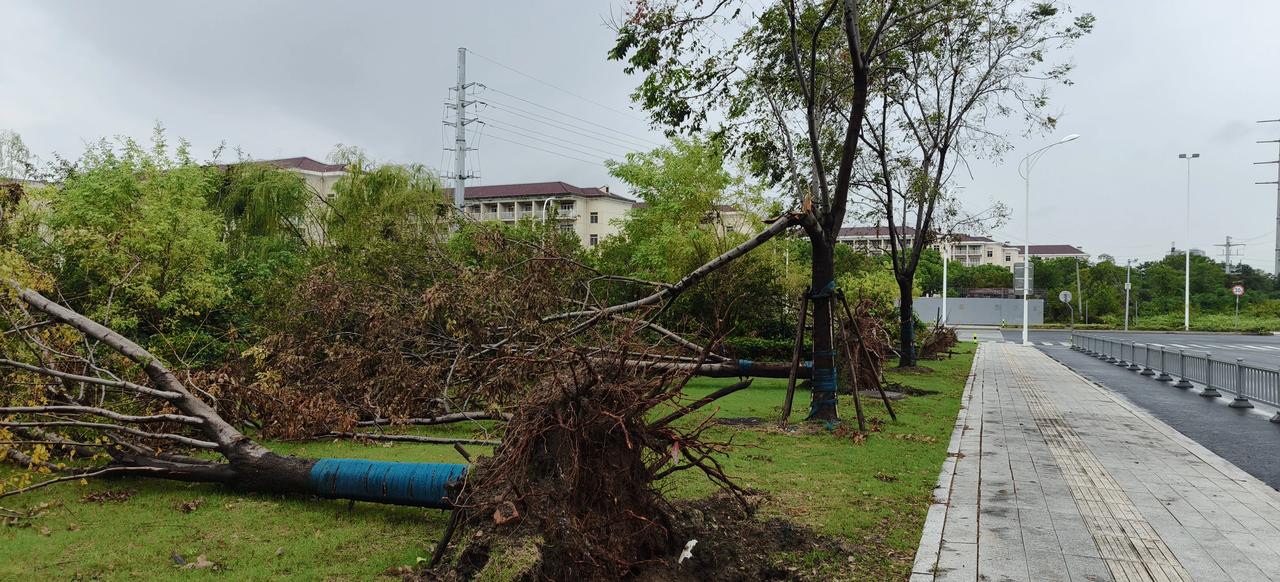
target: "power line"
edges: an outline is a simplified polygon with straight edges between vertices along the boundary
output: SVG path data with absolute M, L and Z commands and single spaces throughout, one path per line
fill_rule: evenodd
M 623 133 L 605 126 L 601 126 L 618 136 L 613 136 L 606 133 L 569 122 L 500 102 L 488 100 L 483 105 L 540 123 L 573 129 L 592 134 L 611 141 L 617 145 L 634 149 L 646 149 L 653 147 Z
M 630 143 L 626 143 L 598 132 L 576 126 L 534 114 L 525 114 L 514 110 L 510 110 L 500 104 L 486 103 L 485 105 L 503 113 L 517 117 L 530 122 L 542 124 L 556 129 L 580 135 L 611 146 L 623 148 L 627 151 L 634 151 L 646 149 L 646 146 Z M 592 137 L 591 133 L 599 137 Z
M 627 133 L 609 125 L 598 123 L 573 114 L 558 110 L 485 85 L 484 88 L 500 94 L 548 111 L 564 117 L 572 119 L 600 128 L 638 143 L 643 143 L 653 147 L 660 147 L 665 144 L 659 142 Z M 537 113 L 532 112 L 514 105 L 496 102 L 504 107 L 524 112 L 536 116 L 554 120 L 559 123 L 568 123 Z M 494 102 L 490 98 L 488 102 Z
M 516 68 L 500 62 L 494 59 L 467 49 L 467 51 L 487 61 L 525 77 L 594 105 L 637 120 L 644 121 L 644 119 L 636 116 L 632 113 L 627 111 L 617 109 L 576 93 L 552 83 L 539 78 Z
M 606 156 L 602 156 L 595 152 L 568 146 L 556 141 L 544 139 L 516 130 L 501 125 L 489 124 L 490 128 L 509 133 L 528 139 L 544 143 L 552 146 L 584 155 L 600 158 L 602 161 Z
M 570 155 L 564 154 L 514 140 L 506 139 L 496 135 L 489 134 L 487 137 L 491 139 L 495 139 L 516 145 L 536 150 L 566 158 L 597 166 L 601 165 L 599 161 L 592 161 L 579 158 Z
M 588 133 L 572 129 L 572 126 L 562 127 L 556 124 L 534 118 L 497 107 L 493 107 L 495 111 L 499 111 L 505 114 L 512 115 L 531 122 L 543 124 L 564 131 L 598 142 L 610 145 L 611 146 L 624 148 L 627 152 L 637 150 L 636 145 L 619 142 L 607 137 L 597 137 Z M 499 120 L 511 123 L 505 120 Z
M 565 139 L 561 136 L 550 134 L 510 123 L 504 120 L 487 120 L 482 123 L 494 126 L 499 129 L 504 129 L 509 131 L 512 129 L 523 131 L 555 140 L 554 144 L 558 144 L 563 143 L 583 148 L 602 155 L 601 157 L 624 157 L 625 155 L 602 149 L 597 147 Z

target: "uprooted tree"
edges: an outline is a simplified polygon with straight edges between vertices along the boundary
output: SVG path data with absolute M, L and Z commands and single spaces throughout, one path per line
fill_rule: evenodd
M 741 375 L 741 365 L 653 323 L 662 303 L 767 239 L 771 229 L 674 286 L 603 276 L 561 252 L 553 228 L 544 239 L 508 236 L 499 229 L 477 226 L 473 236 L 481 265 L 446 264 L 452 274 L 415 293 L 393 289 L 355 294 L 319 272 L 299 298 L 311 306 L 302 317 L 311 327 L 274 340 L 244 362 L 250 382 L 229 380 L 229 370 L 180 377 L 142 346 L 32 289 L 49 283 L 14 256 L 6 256 L 2 317 L 6 325 L 0 358 L 0 452 L 33 471 L 17 474 L 0 498 L 60 482 L 120 474 L 226 484 L 242 490 L 305 494 L 460 509 L 458 522 L 501 535 L 535 530 L 541 536 L 553 575 L 616 576 L 671 557 L 676 533 L 656 481 L 675 471 L 699 470 L 730 491 L 738 491 L 715 459 L 720 445 L 700 438 L 709 421 L 674 422 L 749 384 L 746 380 L 691 403 L 682 397 L 683 381 L 692 374 Z M 256 422 L 267 435 L 381 438 L 399 437 L 359 432 L 360 427 L 509 418 L 494 456 L 470 466 L 296 458 L 277 454 L 236 429 L 237 422 Z M 613 307 L 593 300 L 601 285 L 653 286 L 654 295 Z M 479 408 L 452 412 L 434 409 L 440 401 Z M 432 438 L 404 434 L 404 441 L 433 442 Z M 381 478 L 362 478 L 373 467 Z M 540 317 L 568 305 L 571 311 Z

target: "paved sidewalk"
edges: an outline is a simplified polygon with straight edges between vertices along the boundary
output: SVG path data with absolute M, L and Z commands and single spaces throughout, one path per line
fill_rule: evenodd
M 1088 382 L 1035 348 L 1008 343 L 982 343 L 979 347 L 946 462 L 928 515 L 911 582 L 965 580 L 1101 581 L 1174 580 L 1227 581 L 1280 580 L 1280 494 L 1104 388 Z

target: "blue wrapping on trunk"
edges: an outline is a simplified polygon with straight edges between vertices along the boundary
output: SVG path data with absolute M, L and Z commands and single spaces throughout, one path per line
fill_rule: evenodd
M 353 459 L 324 458 L 317 461 L 310 471 L 310 485 L 312 492 L 324 497 L 358 500 L 398 505 L 416 506 L 446 509 L 451 508 L 448 487 L 464 477 L 468 467 L 464 464 L 390 462 Z

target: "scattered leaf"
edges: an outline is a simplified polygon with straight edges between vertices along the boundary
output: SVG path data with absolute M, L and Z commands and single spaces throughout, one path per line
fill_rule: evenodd
M 183 513 L 191 513 L 200 507 L 204 502 L 204 498 L 202 497 L 196 499 L 184 502 L 177 505 L 176 508 Z
M 220 567 L 218 564 L 207 559 L 206 555 L 202 554 L 197 556 L 196 561 L 182 566 L 183 569 L 212 569 L 216 570 Z

